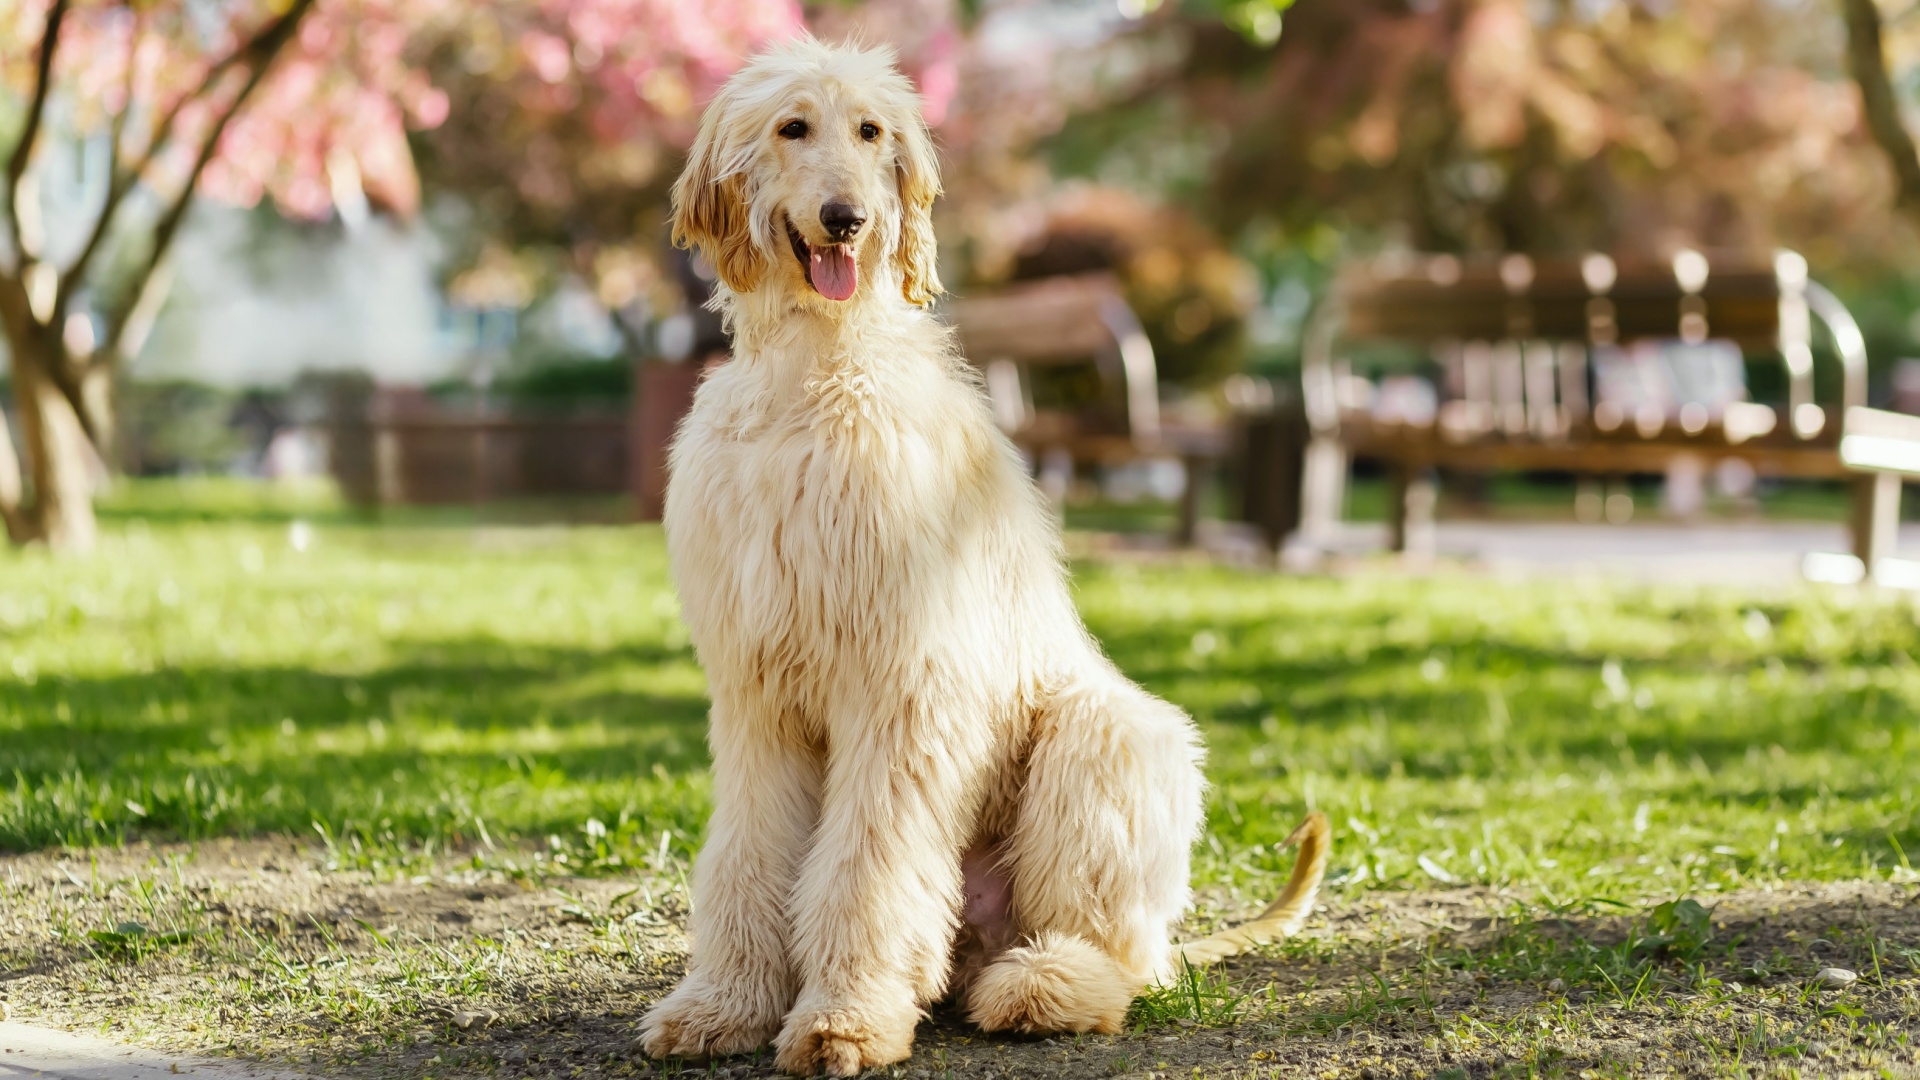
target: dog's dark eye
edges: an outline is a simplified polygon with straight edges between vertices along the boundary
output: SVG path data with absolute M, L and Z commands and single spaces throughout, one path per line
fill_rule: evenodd
M 804 138 L 808 131 L 808 126 L 804 121 L 796 119 L 790 121 L 778 130 L 782 137 L 793 140 Z
M 880 129 L 877 124 L 869 121 L 861 124 L 859 131 L 862 138 L 866 141 L 871 142 L 876 140 L 880 134 Z

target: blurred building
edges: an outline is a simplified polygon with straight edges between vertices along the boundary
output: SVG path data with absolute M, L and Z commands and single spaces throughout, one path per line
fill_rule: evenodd
M 135 379 L 185 380 L 232 387 L 286 385 L 304 371 L 363 369 L 382 381 L 424 382 L 456 375 L 464 357 L 459 340 L 445 332 L 444 302 L 434 280 L 431 241 L 422 230 L 373 217 L 357 228 L 291 225 L 268 216 L 203 201 L 196 206 L 173 255 L 173 287 L 148 345 L 128 366 Z

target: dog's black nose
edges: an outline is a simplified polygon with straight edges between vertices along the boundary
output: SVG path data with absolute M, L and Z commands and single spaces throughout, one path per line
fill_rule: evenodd
M 848 241 L 855 236 L 866 220 L 864 212 L 860 207 L 847 203 L 835 201 L 824 204 L 820 214 L 820 220 L 830 239 L 836 243 Z

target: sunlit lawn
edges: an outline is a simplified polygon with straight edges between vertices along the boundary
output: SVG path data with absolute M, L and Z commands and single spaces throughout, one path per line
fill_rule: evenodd
M 532 845 L 606 866 L 660 845 L 691 851 L 707 810 L 702 678 L 678 618 L 657 528 L 467 528 L 454 513 L 375 526 L 325 504 L 205 484 L 123 488 L 98 555 L 66 561 L 32 553 L 0 556 L 0 850 L 283 831 L 334 844 L 342 861 L 372 862 L 451 845 L 526 852 Z M 1545 899 L 1655 898 L 1779 879 L 1889 878 L 1920 852 L 1920 632 L 1911 603 L 1854 592 L 1653 590 L 1570 581 L 1503 583 L 1472 576 L 1305 578 L 1159 563 L 1076 566 L 1080 600 L 1090 624 L 1125 671 L 1200 717 L 1212 749 L 1213 799 L 1199 866 L 1203 882 L 1267 888 L 1288 857 L 1270 850 L 1309 805 L 1329 811 L 1337 827 L 1335 874 L 1352 888 L 1430 886 L 1457 881 L 1514 886 Z

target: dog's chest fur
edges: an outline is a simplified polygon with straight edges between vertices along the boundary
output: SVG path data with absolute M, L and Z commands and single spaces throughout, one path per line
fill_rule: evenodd
M 747 353 L 716 371 L 703 385 L 673 450 L 666 519 L 672 561 L 686 616 L 705 665 L 757 680 L 781 682 L 800 705 L 870 676 L 875 660 L 896 663 L 953 636 L 984 615 L 968 591 L 987 564 L 996 523 L 1019 508 L 1007 495 L 1019 478 L 1003 452 L 975 388 L 958 375 L 940 347 L 866 341 L 856 350 L 805 355 Z

